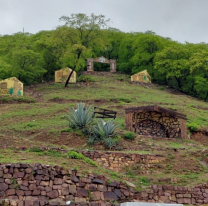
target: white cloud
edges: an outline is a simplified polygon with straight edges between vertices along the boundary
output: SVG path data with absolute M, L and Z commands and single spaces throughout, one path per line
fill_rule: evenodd
M 162 36 L 171 38 L 178 41 L 182 42 L 186 41 L 195 43 L 200 42 L 208 42 L 208 29 L 206 21 L 208 18 L 208 14 L 206 10 L 208 7 L 208 0 L 126 0 L 75 0 L 6 0 L 0 0 L 0 34 L 10 34 L 22 31 L 24 26 L 26 32 L 35 33 L 41 30 L 50 30 L 61 24 L 58 19 L 63 15 L 69 16 L 73 13 L 85 13 L 89 15 L 94 12 L 96 15 L 103 14 L 113 22 L 110 26 L 114 27 L 126 32 L 134 31 L 143 32 L 151 30 Z

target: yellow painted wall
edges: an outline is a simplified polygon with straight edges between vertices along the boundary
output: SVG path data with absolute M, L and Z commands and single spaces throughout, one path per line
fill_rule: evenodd
M 67 79 L 72 70 L 73 69 L 67 68 L 63 68 L 63 69 L 55 71 L 55 82 L 58 83 L 66 82 Z M 76 83 L 76 73 L 75 70 L 72 74 L 72 75 L 69 82 L 72 83 Z
M 144 71 L 138 73 L 131 76 L 131 81 L 141 82 L 150 83 L 151 83 L 151 78 L 147 71 L 148 70 L 144 70 Z
M 19 81 L 16 77 L 13 77 L 0 81 L 0 95 L 16 95 L 23 96 L 23 83 Z

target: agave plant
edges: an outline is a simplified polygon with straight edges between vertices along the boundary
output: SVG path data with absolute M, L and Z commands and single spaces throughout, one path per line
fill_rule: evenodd
M 109 120 L 106 122 L 102 120 L 104 119 L 100 119 L 97 123 L 97 125 L 91 127 L 90 131 L 89 140 L 88 138 L 88 143 L 93 144 L 98 142 L 102 142 L 103 143 L 108 147 L 111 149 L 116 143 L 116 140 L 113 138 L 117 135 L 115 132 L 116 128 L 118 128 L 118 125 L 114 123 L 114 120 Z
M 69 126 L 73 128 L 77 128 L 82 129 L 87 127 L 93 120 L 94 114 L 94 109 L 93 111 L 92 106 L 86 107 L 85 107 L 83 102 L 77 104 L 77 108 L 76 109 L 72 108 L 69 108 L 70 112 L 67 116 L 69 121 Z

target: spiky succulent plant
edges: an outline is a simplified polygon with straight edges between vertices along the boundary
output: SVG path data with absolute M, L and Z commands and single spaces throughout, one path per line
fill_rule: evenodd
M 92 109 L 92 106 L 86 107 L 85 108 L 84 103 L 80 102 L 82 103 L 78 103 L 76 109 L 72 108 L 69 108 L 70 112 L 67 116 L 69 121 L 69 126 L 73 128 L 77 128 L 81 129 L 85 128 L 93 121 L 94 113 L 94 109 Z

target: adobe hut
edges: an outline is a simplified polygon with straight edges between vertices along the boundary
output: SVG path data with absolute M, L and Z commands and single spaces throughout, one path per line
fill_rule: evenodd
M 23 83 L 20 81 L 15 77 L 13 77 L 0 81 L 0 95 L 16 95 L 23 96 Z
M 147 71 L 148 70 L 143 70 L 145 71 L 142 71 L 138 73 L 131 76 L 131 81 L 136 82 L 151 83 L 151 77 Z
M 186 116 L 180 113 L 174 112 L 174 111 L 153 105 L 153 106 L 134 107 L 125 109 L 126 116 L 125 119 L 125 127 L 129 130 L 133 132 L 136 132 L 141 135 L 149 135 L 155 137 L 175 138 L 179 138 L 186 139 L 187 137 Z
M 56 71 L 55 72 L 55 82 L 58 83 L 66 82 L 66 81 L 70 74 L 72 70 L 73 69 L 71 69 L 67 67 Z M 71 78 L 70 79 L 69 83 L 76 83 L 76 73 L 75 70 L 72 74 Z

